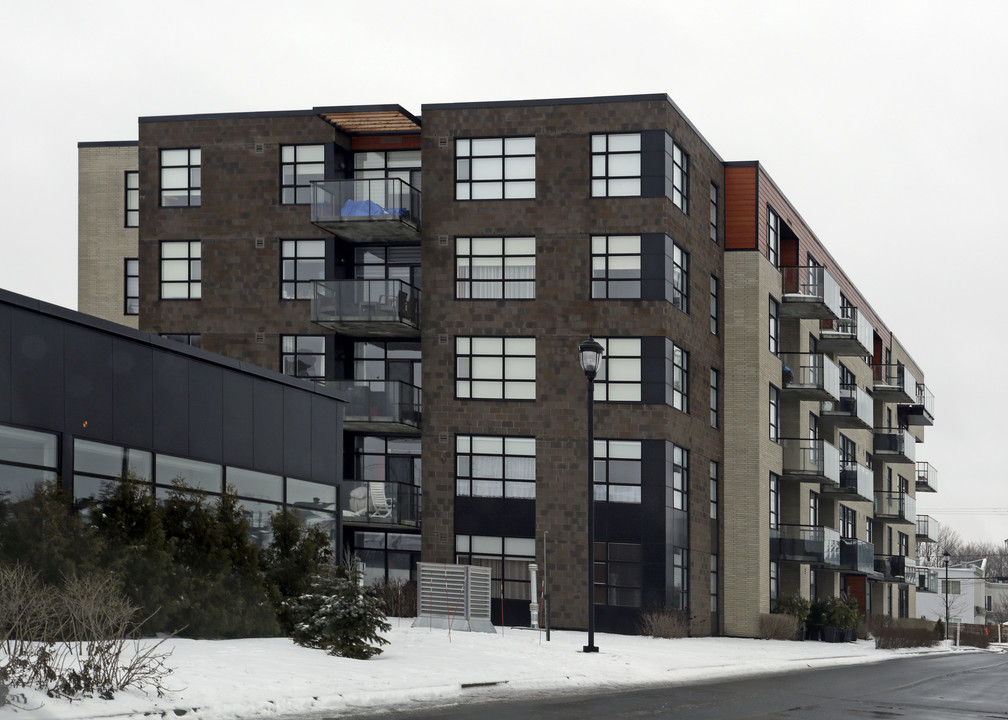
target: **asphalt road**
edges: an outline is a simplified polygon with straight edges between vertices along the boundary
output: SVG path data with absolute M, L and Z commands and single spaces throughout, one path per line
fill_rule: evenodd
M 735 720 L 765 718 L 848 720 L 859 718 L 912 718 L 916 720 L 959 720 L 963 718 L 1008 718 L 1008 654 L 982 653 L 912 657 L 872 664 L 796 672 L 707 684 L 654 687 L 613 693 L 523 696 L 514 700 L 507 698 L 506 689 L 475 694 L 470 701 L 448 706 L 403 708 L 379 714 L 351 716 L 357 720 L 373 719 L 392 720 L 470 720 L 536 719 L 555 720 L 682 718 L 694 720 Z

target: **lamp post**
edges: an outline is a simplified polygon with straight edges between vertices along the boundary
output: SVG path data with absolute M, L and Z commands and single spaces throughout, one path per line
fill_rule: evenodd
M 587 402 L 588 412 L 587 430 L 588 434 L 588 517 L 587 521 L 588 551 L 587 586 L 588 624 L 588 643 L 582 648 L 585 653 L 598 652 L 598 648 L 594 643 L 595 614 L 594 609 L 594 537 L 595 533 L 594 522 L 594 451 L 593 422 L 594 381 L 598 371 L 603 353 L 603 346 L 591 337 L 579 345 L 579 360 L 588 382 Z
M 945 573 L 945 639 L 947 642 L 949 635 L 949 622 L 950 618 L 949 595 L 949 569 L 950 553 L 946 550 L 943 554 Z

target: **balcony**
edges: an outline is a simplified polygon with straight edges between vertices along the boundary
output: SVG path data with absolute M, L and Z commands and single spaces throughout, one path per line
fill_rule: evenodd
M 872 469 L 854 462 L 842 464 L 841 468 L 839 485 L 823 487 L 823 494 L 827 493 L 832 498 L 853 501 L 872 501 L 874 494 L 874 473 Z
M 874 551 L 874 545 L 866 541 L 843 537 L 840 541 L 840 567 L 843 571 L 862 574 L 870 574 L 875 572 Z
M 785 396 L 800 400 L 823 401 L 837 401 L 840 396 L 840 375 L 838 366 L 829 358 L 822 354 L 798 353 L 782 353 L 780 357 L 782 362 L 782 389 Z
M 340 238 L 352 243 L 373 242 L 420 242 L 421 192 L 400 179 L 374 179 L 325 180 L 312 182 L 311 222 Z
M 313 283 L 312 310 L 312 321 L 324 327 L 352 337 L 397 337 L 414 338 L 419 337 L 420 311 L 420 291 L 402 280 L 379 280 L 345 279 L 317 281 Z
M 835 529 L 819 526 L 796 525 L 781 525 L 770 529 L 770 560 L 781 562 L 795 562 L 837 569 L 840 563 L 840 535 Z
M 929 427 L 933 425 L 934 419 L 934 396 L 927 388 L 924 383 L 916 383 L 916 400 L 904 408 L 900 408 L 900 413 L 907 425 Z
M 918 566 L 915 568 L 917 589 L 918 592 L 925 592 L 938 593 L 940 587 L 939 572 L 937 568 Z
M 814 440 L 798 438 L 784 438 L 780 440 L 783 455 L 782 476 L 785 480 L 805 482 L 817 482 L 821 484 L 838 485 L 840 480 L 840 454 L 837 448 L 823 440 Z
M 907 368 L 901 364 L 871 364 L 874 374 L 873 395 L 876 400 L 887 402 L 894 402 L 904 404 L 913 404 L 916 399 L 916 380 Z
M 914 525 L 916 524 L 916 509 L 915 498 L 905 493 L 893 492 L 876 492 L 874 500 L 874 515 L 876 519 L 881 519 Z
M 940 524 L 932 517 L 925 515 L 916 515 L 916 542 L 937 542 L 940 531 Z
M 780 308 L 780 317 L 785 318 L 837 320 L 841 317 L 840 300 L 840 290 L 834 278 L 821 266 L 781 268 L 783 287 L 782 302 Z
M 396 482 L 356 481 L 344 481 L 341 486 L 342 514 L 344 523 L 359 523 L 392 525 L 418 527 L 420 523 L 420 490 L 418 486 Z
M 937 492 L 936 471 L 933 466 L 926 462 L 916 462 L 916 492 Z
M 869 430 L 873 428 L 874 418 L 874 401 L 867 391 L 855 384 L 840 385 L 840 395 L 838 401 L 824 401 L 821 407 L 820 420 L 824 427 L 831 431 L 836 428 Z
M 879 555 L 874 557 L 874 567 L 875 571 L 883 576 L 883 580 L 887 582 L 904 582 L 907 577 L 906 557 L 899 555 Z
M 866 317 L 858 308 L 849 305 L 841 307 L 841 315 L 840 319 L 833 321 L 831 327 L 821 329 L 817 346 L 819 350 L 843 356 L 856 356 L 863 357 L 872 354 L 874 329 Z
M 916 441 L 909 431 L 903 428 L 876 428 L 874 432 L 874 453 L 877 459 L 892 463 L 914 463 Z
M 341 381 L 326 381 L 325 385 L 347 394 L 349 399 L 344 418 L 344 429 L 353 431 L 373 433 L 402 433 L 417 434 L 420 428 L 421 412 L 421 392 L 419 388 L 401 381 L 339 380 Z

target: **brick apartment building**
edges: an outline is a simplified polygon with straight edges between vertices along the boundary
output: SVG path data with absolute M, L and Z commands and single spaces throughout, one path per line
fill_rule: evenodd
M 642 609 L 668 606 L 689 609 L 695 634 L 753 635 L 778 596 L 852 594 L 869 612 L 914 616 L 915 494 L 935 489 L 934 470 L 913 455 L 934 412 L 921 371 L 758 162 L 725 162 L 665 94 L 598 98 L 425 105 L 419 118 L 397 106 L 321 107 L 306 111 L 140 118 L 138 143 L 80 143 L 80 309 L 251 363 L 332 385 L 346 393 L 345 459 L 340 501 L 343 541 L 366 561 L 370 577 L 412 577 L 416 561 L 477 563 L 493 568 L 495 622 L 528 623 L 528 563 L 542 567 L 554 627 L 585 627 L 587 606 L 587 387 L 576 357 L 579 343 L 593 335 L 607 351 L 594 388 L 595 607 L 599 630 L 633 632 Z

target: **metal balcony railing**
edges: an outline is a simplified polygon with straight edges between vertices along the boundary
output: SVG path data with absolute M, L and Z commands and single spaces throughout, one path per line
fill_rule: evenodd
M 835 279 L 821 266 L 810 266 L 806 267 L 780 267 L 783 285 L 783 293 L 780 313 L 782 317 L 812 318 L 836 320 L 841 317 L 840 298 L 840 291 Z
M 892 519 L 916 525 L 916 507 L 915 498 L 906 493 L 894 492 L 876 492 L 874 499 L 874 514 L 876 518 Z
M 414 337 L 419 336 L 420 312 L 420 293 L 417 288 L 401 280 L 341 279 L 313 282 L 312 311 L 312 322 L 353 337 L 383 336 Z
M 916 583 L 918 592 L 925 592 L 938 593 L 940 586 L 939 572 L 937 568 L 918 566 L 914 568 L 916 576 Z
M 847 571 L 866 574 L 874 572 L 875 568 L 874 559 L 874 545 L 866 541 L 843 537 L 840 541 L 840 568 Z
M 782 449 L 782 474 L 790 479 L 828 484 L 838 484 L 840 480 L 840 454 L 838 448 L 823 440 L 814 440 L 799 438 L 782 438 L 780 442 Z
M 907 557 L 900 555 L 876 555 L 874 558 L 874 566 L 875 572 L 880 573 L 887 582 L 904 581 L 907 577 Z
M 925 515 L 916 515 L 916 538 L 918 542 L 936 542 L 940 533 L 941 527 L 939 523 L 932 517 Z
M 352 242 L 393 241 L 420 241 L 421 192 L 397 177 L 376 179 L 325 180 L 312 182 L 311 222 L 342 238 Z
M 325 385 L 346 393 L 349 401 L 344 416 L 344 427 L 349 430 L 381 432 L 402 432 L 415 433 L 419 431 L 421 418 L 421 392 L 419 388 L 405 382 L 381 380 L 339 380 L 325 381 Z
M 783 524 L 770 529 L 770 551 L 771 559 L 782 562 L 797 562 L 836 568 L 840 563 L 840 535 L 835 529 L 819 526 Z
M 862 388 L 855 384 L 841 384 L 840 389 L 840 398 L 836 401 L 825 401 L 821 408 L 821 419 L 828 423 L 832 423 L 835 427 L 861 429 L 872 429 L 874 419 L 874 402 L 871 396 Z
M 917 492 L 937 492 L 937 473 L 935 468 L 928 462 L 918 461 L 916 464 L 916 488 Z
M 818 346 L 820 350 L 841 355 L 848 355 L 865 356 L 870 354 L 873 347 L 873 341 L 874 329 L 864 314 L 858 308 L 848 305 L 841 305 L 841 318 L 832 322 L 830 327 L 821 329 Z
M 343 481 L 342 486 L 342 514 L 344 522 L 388 524 L 412 526 L 420 526 L 420 488 L 416 485 L 394 482 L 366 481 Z
M 828 357 L 820 353 L 782 353 L 780 356 L 782 364 L 782 382 L 785 392 L 796 395 L 805 400 L 838 401 L 840 396 L 840 376 L 839 367 Z
M 915 463 L 916 440 L 912 434 L 904 428 L 875 428 L 874 433 L 874 453 L 880 459 L 891 462 L 904 463 Z
M 929 426 L 933 425 L 934 419 L 934 397 L 925 384 L 917 382 L 916 387 L 915 400 L 904 409 L 903 414 L 906 418 L 907 424 L 914 426 Z
M 864 501 L 869 501 L 873 500 L 874 473 L 872 469 L 855 462 L 846 462 L 841 464 L 840 481 L 836 487 L 826 487 L 823 491 L 830 491 L 831 496 L 840 496 L 846 499 Z
M 909 404 L 915 401 L 917 392 L 916 387 L 917 383 L 915 378 L 905 365 L 898 363 L 894 364 L 871 364 L 874 376 L 873 395 L 876 400 Z

